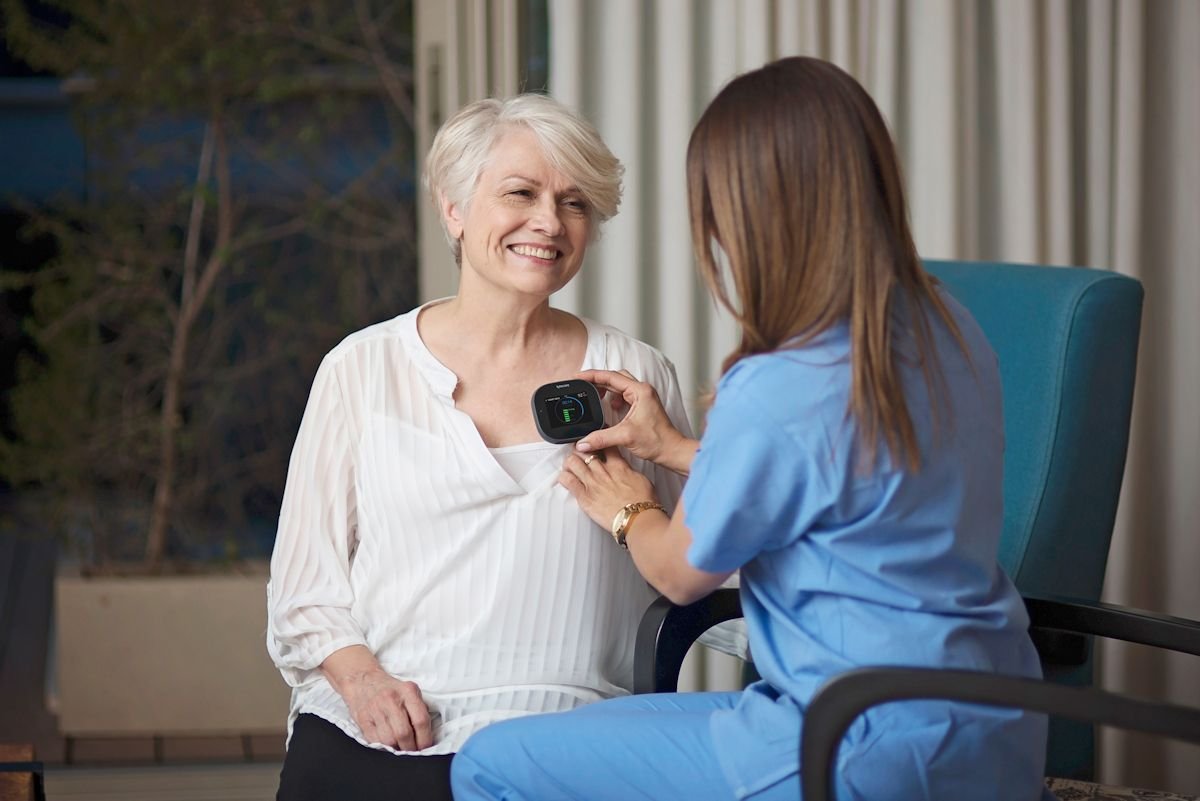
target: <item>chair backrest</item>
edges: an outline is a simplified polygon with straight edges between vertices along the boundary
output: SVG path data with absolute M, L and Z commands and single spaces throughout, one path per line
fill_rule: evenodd
M 998 355 L 1003 391 L 1006 443 L 1004 474 L 1005 518 L 999 556 L 1002 565 L 1023 594 L 1055 594 L 1099 600 L 1125 463 L 1135 374 L 1143 291 L 1139 281 L 1112 272 L 1083 268 L 968 262 L 928 261 L 925 267 L 974 315 Z
M 1100 597 L 1126 457 L 1143 292 L 1139 281 L 1110 272 L 1083 268 L 986 263 L 929 261 L 925 266 L 975 316 L 998 356 L 1005 413 L 1004 524 L 999 551 L 999 561 L 1023 595 L 1061 595 L 1094 602 Z M 1052 776 L 1092 779 L 1095 761 L 1094 731 L 1090 725 L 1063 719 L 1051 719 L 1046 766 Z M 1088 641 L 1054 642 L 1043 637 L 1037 641 L 1046 679 L 1082 687 L 1093 683 L 1094 663 Z

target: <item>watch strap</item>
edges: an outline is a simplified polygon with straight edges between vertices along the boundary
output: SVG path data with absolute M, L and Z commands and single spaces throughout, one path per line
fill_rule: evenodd
M 611 533 L 618 545 L 628 551 L 626 539 L 628 530 L 636 516 L 641 512 L 651 509 L 657 509 L 665 513 L 665 506 L 655 501 L 641 501 L 627 504 L 620 509 L 614 517 L 611 527 Z

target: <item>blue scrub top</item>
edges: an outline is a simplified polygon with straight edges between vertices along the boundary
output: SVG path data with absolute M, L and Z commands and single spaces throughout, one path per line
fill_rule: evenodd
M 935 427 L 928 389 L 911 344 L 899 344 L 902 380 L 920 448 L 921 469 L 914 473 L 890 461 L 883 445 L 873 465 L 864 465 L 854 420 L 847 415 L 850 386 L 848 326 L 835 327 L 801 347 L 744 358 L 722 377 L 683 497 L 693 541 L 687 556 L 692 566 L 715 573 L 741 568 L 741 595 L 755 666 L 764 680 L 749 686 L 735 709 L 715 714 L 711 726 L 722 767 L 739 797 L 750 795 L 796 773 L 802 713 L 815 689 L 829 676 L 864 665 L 943 666 L 1040 677 L 1039 661 L 1027 633 L 1028 619 L 1017 591 L 996 562 L 1002 519 L 1002 408 L 996 357 L 976 323 L 959 304 L 942 294 L 968 346 L 969 362 L 935 314 L 930 321 L 946 389 Z M 839 755 L 839 798 L 1015 798 L 1014 788 L 1029 787 L 1029 798 L 1040 798 L 1046 734 L 1043 716 L 967 705 L 920 701 L 888 704 L 871 710 L 852 725 Z

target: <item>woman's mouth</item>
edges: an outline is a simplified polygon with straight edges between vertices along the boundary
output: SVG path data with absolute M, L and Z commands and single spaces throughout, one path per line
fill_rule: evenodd
M 518 255 L 540 259 L 541 260 L 552 261 L 558 258 L 560 254 L 557 249 L 521 244 L 509 246 L 511 250 Z

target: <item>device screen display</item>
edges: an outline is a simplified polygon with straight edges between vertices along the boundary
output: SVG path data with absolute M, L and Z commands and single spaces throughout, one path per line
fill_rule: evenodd
M 594 421 L 586 391 L 572 394 L 566 394 L 545 398 L 544 404 L 550 426 L 554 429 L 560 429 Z

